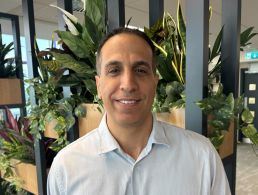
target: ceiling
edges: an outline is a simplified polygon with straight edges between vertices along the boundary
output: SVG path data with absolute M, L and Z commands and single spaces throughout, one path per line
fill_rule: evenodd
M 34 0 L 34 14 L 36 22 L 36 33 L 38 37 L 43 38 L 51 38 L 53 31 L 57 29 L 57 9 L 49 6 L 51 4 L 56 4 L 56 0 Z M 148 11 L 149 7 L 148 4 L 149 0 L 125 0 L 125 8 L 126 22 L 131 16 L 132 18 L 130 24 L 134 26 L 141 27 L 148 26 L 148 19 L 149 15 Z M 258 32 L 258 23 L 257 18 L 258 0 L 243 0 L 242 3 L 241 28 L 241 31 L 251 26 L 255 26 L 255 32 Z M 210 4 L 213 9 L 213 13 L 212 18 L 210 24 L 210 43 L 212 44 L 221 27 L 221 0 L 210 0 Z M 20 16 L 20 24 L 21 34 L 23 34 L 22 11 L 22 5 L 21 7 L 22 0 L 0 0 L 0 12 L 8 13 Z M 164 0 L 164 9 L 168 12 L 175 16 L 177 4 L 177 0 Z M 258 47 L 258 36 L 252 39 L 252 46 L 246 49 L 250 50 Z M 5 27 L 11 29 L 10 24 L 6 23 L 6 21 L 3 25 L 1 19 L 2 29 L 5 33 Z M 184 13 L 185 7 L 185 0 L 181 0 L 182 8 Z M 75 11 L 75 15 L 80 18 L 81 13 Z

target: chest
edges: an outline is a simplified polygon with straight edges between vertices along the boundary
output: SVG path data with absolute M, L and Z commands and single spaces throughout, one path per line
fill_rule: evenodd
M 73 167 L 68 171 L 69 173 L 66 179 L 66 190 L 68 195 L 79 194 L 83 194 L 88 195 L 97 194 L 114 195 L 118 194 L 125 195 L 155 195 L 160 194 L 165 195 L 169 195 L 173 194 L 178 195 L 187 194 L 191 195 L 208 194 L 207 191 L 210 185 L 210 176 L 206 169 L 210 169 L 204 163 L 193 160 L 191 157 L 182 159 L 180 156 L 159 153 L 160 156 L 151 155 L 152 158 L 147 157 L 136 163 L 131 163 L 127 160 L 116 154 L 106 157 L 98 161 L 94 160 L 92 163 L 88 160 L 81 164 Z

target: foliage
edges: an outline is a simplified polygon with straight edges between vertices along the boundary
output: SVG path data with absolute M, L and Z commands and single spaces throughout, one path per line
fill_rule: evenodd
M 221 60 L 221 45 L 223 33 L 223 28 L 222 28 L 219 33 L 215 40 L 214 44 L 212 49 L 209 48 L 209 59 L 208 63 L 209 65 L 214 64 L 213 68 L 210 69 L 208 73 L 209 91 L 211 91 L 211 84 L 215 78 L 219 78 L 220 76 L 222 63 Z M 250 27 L 240 33 L 240 51 L 243 51 L 244 47 L 251 44 L 250 40 L 255 36 L 258 34 L 253 32 L 254 27 Z
M 12 114 L 10 110 L 6 108 L 7 120 L 3 121 L 0 121 L 0 170 L 4 173 L 3 177 L 7 178 L 13 185 L 17 187 L 17 190 L 20 190 L 21 182 L 16 176 L 16 175 L 13 171 L 12 166 L 11 159 L 15 159 L 19 161 L 17 162 L 33 163 L 35 162 L 33 140 L 32 136 L 29 133 L 29 121 L 24 118 L 19 118 L 19 120 L 15 119 Z
M 160 81 L 158 84 L 157 91 L 157 95 L 156 95 L 153 107 L 153 111 L 156 112 L 169 112 L 170 108 L 180 108 L 184 106 L 185 100 L 185 95 L 184 86 L 178 82 L 176 81 L 175 81 L 168 83 L 165 82 L 160 80 Z M 159 101 L 162 100 L 164 101 Z
M 258 134 L 253 124 L 253 116 L 249 110 L 244 107 L 244 101 L 243 96 L 234 99 L 232 92 L 227 97 L 223 92 L 223 87 L 220 83 L 218 90 L 214 93 L 200 101 L 197 102 L 197 104 L 203 111 L 208 117 L 208 124 L 212 131 L 208 136 L 217 150 L 223 142 L 225 133 L 228 131 L 230 124 L 235 121 L 239 128 L 243 133 L 246 137 L 250 138 L 253 143 L 257 145 L 258 143 Z M 239 125 L 238 117 L 239 113 L 241 120 Z
M 241 117 L 241 122 L 240 128 L 245 137 L 249 138 L 252 142 L 253 144 L 258 145 L 258 133 L 256 129 L 252 123 L 253 123 L 254 116 L 252 114 L 248 109 L 246 109 L 242 112 Z
M 157 68 L 160 75 L 160 79 L 158 84 L 157 93 L 154 103 L 153 110 L 159 112 L 169 111 L 173 107 L 179 108 L 185 106 L 185 72 L 186 54 L 185 50 L 186 42 L 186 27 L 179 0 L 178 2 L 177 13 L 177 21 L 175 21 L 170 14 L 164 13 L 163 18 L 159 20 L 151 27 L 149 29 L 145 28 L 144 30 L 153 42 L 156 48 L 157 61 L 158 65 Z M 198 102 L 198 105 L 206 114 L 212 116 L 209 119 L 208 124 L 213 130 L 209 136 L 213 144 L 217 147 L 223 142 L 225 132 L 228 128 L 231 121 L 235 119 L 238 114 L 242 112 L 242 110 L 240 110 L 235 114 L 236 106 L 233 102 L 242 102 L 238 99 L 234 99 L 232 93 L 227 96 L 223 93 L 223 88 L 219 81 L 222 63 L 221 62 L 221 45 L 223 33 L 223 27 L 219 33 L 212 48 L 209 48 L 209 57 L 208 64 L 209 68 L 208 75 L 208 97 Z M 258 34 L 253 32 L 253 27 L 250 27 L 241 33 L 240 38 L 240 50 L 243 50 L 244 47 L 250 44 L 251 38 Z M 221 85 L 216 93 L 213 89 L 214 79 L 215 83 Z
M 12 114 L 10 110 L 6 108 L 7 118 L 5 121 L 1 121 L 0 128 L 0 133 L 1 143 L 0 141 L 1 150 L 3 153 L 8 154 L 8 158 L 11 158 L 19 160 L 23 162 L 30 163 L 34 163 L 35 160 L 34 155 L 34 144 L 32 135 L 29 132 L 29 123 L 28 119 L 19 117 L 19 120 L 15 119 Z
M 163 18 L 157 21 L 154 25 L 149 28 L 144 28 L 145 33 L 150 37 L 154 44 L 156 48 L 157 61 L 158 65 L 157 68 L 161 78 L 160 78 L 158 87 L 161 87 L 161 89 L 158 88 L 156 100 L 154 110 L 167 110 L 168 100 L 172 101 L 168 104 L 171 106 L 178 107 L 185 107 L 185 97 L 184 93 L 180 90 L 174 89 L 179 93 L 173 93 L 174 97 L 169 97 L 169 94 L 164 93 L 166 86 L 176 82 L 178 83 L 171 86 L 181 89 L 185 87 L 185 83 L 186 51 L 185 47 L 186 45 L 186 28 L 185 21 L 183 17 L 180 3 L 178 0 L 177 15 L 177 21 L 175 21 L 169 13 L 164 13 Z M 212 86 L 214 79 L 220 77 L 221 65 L 221 44 L 223 31 L 223 27 L 218 35 L 212 48 L 213 49 L 209 48 L 209 59 L 207 64 L 210 68 L 208 75 L 208 81 L 209 95 L 213 94 L 212 93 Z M 258 33 L 253 33 L 253 27 L 250 27 L 241 33 L 240 38 L 240 50 L 243 50 L 244 47 L 250 44 L 250 39 Z
M 234 112 L 234 98 L 232 93 L 230 93 L 227 97 L 223 92 L 223 88 L 221 84 L 220 83 L 218 90 L 214 93 L 208 97 L 198 102 L 197 103 L 197 104 L 203 111 L 207 116 L 208 114 L 208 124 L 210 129 L 212 129 L 211 133 L 208 136 L 213 144 L 217 149 L 223 143 L 224 137 L 225 132 L 228 131 L 231 122 L 234 122 L 235 113 Z
M 161 77 L 159 81 L 156 100 L 154 106 L 154 110 L 159 111 L 168 111 L 168 106 L 183 107 L 184 105 L 184 92 L 180 89 L 184 88 L 185 80 L 185 70 L 186 54 L 185 56 L 186 48 L 185 49 L 186 41 L 186 28 L 184 19 L 182 13 L 180 4 L 178 2 L 177 16 L 177 20 L 176 22 L 170 14 L 165 12 L 162 18 L 159 20 L 149 29 L 145 27 L 144 30 L 146 34 L 150 37 L 156 47 L 157 65 L 158 72 Z M 171 91 L 173 86 L 177 88 L 173 90 L 174 97 L 172 97 L 171 93 L 167 93 L 169 90 L 163 90 L 167 88 Z M 158 88 L 161 87 L 161 89 Z
M 13 183 L 8 182 L 4 180 L 3 179 L 1 183 L 0 183 L 2 190 L 4 193 L 4 195 L 27 195 L 27 192 L 26 191 L 21 189 L 22 190 L 17 191 L 17 188 L 15 186 L 17 185 L 13 185 Z
M 41 138 L 41 133 L 45 131 L 46 124 L 55 120 L 56 124 L 54 128 L 58 135 L 58 139 L 50 146 L 53 150 L 58 151 L 68 144 L 67 137 L 67 133 L 74 124 L 77 117 L 84 117 L 85 111 L 80 104 L 85 103 L 89 103 L 98 101 L 96 97 L 97 93 L 95 82 L 96 69 L 95 68 L 95 55 L 99 42 L 105 34 L 106 29 L 105 20 L 105 3 L 101 0 L 94 1 L 90 0 L 85 1 L 84 23 L 80 24 L 77 18 L 64 10 L 57 8 L 63 12 L 66 25 L 67 31 L 55 31 L 59 38 L 59 42 L 61 49 L 55 48 L 51 48 L 45 51 L 39 51 L 36 45 L 37 57 L 39 64 L 39 69 L 40 77 L 32 79 L 27 81 L 35 91 L 37 101 L 37 105 L 31 105 L 30 119 L 31 121 L 31 132 L 36 138 Z M 63 87 L 70 87 L 70 92 L 69 97 L 63 95 Z
M 6 120 L 0 122 L 0 169 L 2 173 L 4 173 L 3 177 L 7 179 L 11 182 L 11 185 L 16 186 L 19 191 L 22 183 L 17 177 L 16 174 L 13 170 L 14 165 L 21 162 L 35 164 L 35 160 L 34 141 L 33 136 L 29 133 L 30 125 L 30 121 L 26 118 L 20 117 L 18 120 L 14 118 L 10 110 L 6 107 Z M 50 153 L 49 146 L 52 140 L 47 140 L 45 144 L 46 155 L 50 157 Z M 53 159 L 47 159 L 50 161 Z
M 13 66 L 14 60 L 14 58 L 6 58 L 7 54 L 13 50 L 12 45 L 13 47 L 13 42 L 9 43 L 8 45 L 4 44 L 3 45 L 2 38 L 2 33 L 0 33 L 0 78 L 5 78 L 16 77 L 16 69 L 14 65 Z

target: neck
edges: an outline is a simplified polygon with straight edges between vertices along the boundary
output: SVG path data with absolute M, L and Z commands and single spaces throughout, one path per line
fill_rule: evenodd
M 152 130 L 152 115 L 148 116 L 145 121 L 141 121 L 141 124 L 127 125 L 123 125 L 115 124 L 108 120 L 108 116 L 107 119 L 107 124 L 110 131 L 112 135 L 116 140 L 125 153 L 126 153 L 136 160 L 146 145 L 147 143 Z

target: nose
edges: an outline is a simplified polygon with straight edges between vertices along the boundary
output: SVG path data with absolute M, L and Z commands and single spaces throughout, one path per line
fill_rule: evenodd
M 120 88 L 123 92 L 130 93 L 131 93 L 137 90 L 138 86 L 137 81 L 137 79 L 132 71 L 126 71 L 122 74 L 120 84 Z

